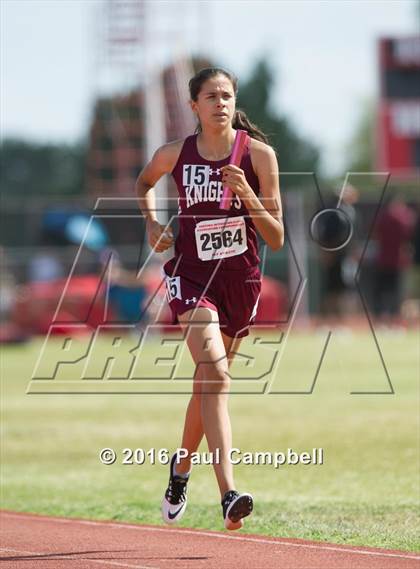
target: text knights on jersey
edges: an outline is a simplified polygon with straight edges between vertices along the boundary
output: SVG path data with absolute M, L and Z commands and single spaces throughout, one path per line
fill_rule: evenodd
M 200 185 L 184 186 L 185 196 L 186 202 L 185 207 L 188 208 L 200 202 L 221 202 L 223 191 L 223 185 L 221 181 L 214 180 L 209 182 L 208 185 Z M 233 201 L 233 206 L 237 209 L 241 209 L 241 199 L 236 195 Z

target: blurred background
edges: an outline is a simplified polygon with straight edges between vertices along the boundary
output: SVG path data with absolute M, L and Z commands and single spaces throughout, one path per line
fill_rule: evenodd
M 188 105 L 188 79 L 202 67 L 214 65 L 228 68 L 239 77 L 238 105 L 266 132 L 278 155 L 287 233 L 286 246 L 279 252 L 271 252 L 261 243 L 264 282 L 258 317 L 259 323 L 287 322 L 296 311 L 300 326 L 367 326 L 366 308 L 375 324 L 403 330 L 413 326 L 419 317 L 420 263 L 419 183 L 420 179 L 420 3 L 416 1 L 360 2 L 255 2 L 106 0 L 45 2 L 4 0 L 1 5 L 1 216 L 0 341 L 19 342 L 46 332 L 53 321 L 55 333 L 69 334 L 73 322 L 85 322 L 94 327 L 103 322 L 131 323 L 141 327 L 158 319 L 164 326 L 169 320 L 159 268 L 173 253 L 152 256 L 134 194 L 135 177 L 160 144 L 192 134 L 195 127 Z M 162 224 L 177 212 L 176 187 L 168 177 L 156 186 Z M 315 214 L 327 207 L 333 212 L 313 218 Z
M 0 325 L 2 376 L 1 502 L 4 509 L 54 515 L 160 524 L 159 498 L 167 482 L 167 467 L 160 464 L 122 465 L 122 448 L 175 449 L 179 442 L 194 366 L 180 334 L 166 337 L 168 317 L 160 267 L 174 253 L 151 254 L 134 192 L 135 177 L 159 145 L 195 130 L 188 104 L 187 82 L 196 69 L 213 64 L 226 67 L 239 77 L 238 105 L 267 133 L 278 155 L 287 236 L 283 250 L 272 252 L 261 244 L 262 296 L 257 316 L 260 325 L 244 341 L 232 367 L 231 413 L 235 446 L 245 452 L 325 449 L 324 466 L 235 466 L 237 485 L 254 493 L 257 506 L 246 532 L 418 551 L 419 434 L 418 392 L 419 240 L 420 108 L 420 1 L 160 1 L 101 0 L 77 1 L 2 0 L 0 4 L 1 46 L 1 134 L 0 157 L 1 222 Z M 181 523 L 185 526 L 221 530 L 219 497 L 212 470 L 205 465 L 195 468 L 190 494 L 192 507 Z M 157 184 L 159 219 L 164 224 L 177 212 L 176 190 L 169 177 Z M 93 334 L 101 323 L 124 324 L 129 334 Z M 101 464 L 97 454 L 107 446 L 116 449 L 119 459 L 112 467 Z M 146 340 L 141 330 L 160 319 Z M 367 310 L 377 335 L 370 333 Z

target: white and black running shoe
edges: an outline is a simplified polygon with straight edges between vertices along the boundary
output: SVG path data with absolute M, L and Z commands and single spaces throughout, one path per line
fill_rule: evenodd
M 189 474 L 183 475 L 177 475 L 175 472 L 175 463 L 177 455 L 175 453 L 171 459 L 170 470 L 170 474 L 168 486 L 163 499 L 161 509 L 164 522 L 169 524 L 173 524 L 179 521 L 182 517 L 185 511 L 187 503 L 187 498 L 186 491 Z
M 223 513 L 225 528 L 229 530 L 235 530 L 241 528 L 243 524 L 242 518 L 250 515 L 253 509 L 253 497 L 247 493 L 240 494 L 236 491 L 231 490 L 225 493 L 221 503 L 223 509 Z

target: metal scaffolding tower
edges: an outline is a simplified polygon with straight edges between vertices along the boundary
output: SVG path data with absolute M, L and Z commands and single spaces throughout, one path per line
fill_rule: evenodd
M 184 137 L 194 129 L 194 122 L 187 103 L 188 99 L 187 84 L 192 72 L 191 62 L 182 43 L 185 32 L 182 14 L 189 6 L 183 2 L 164 3 L 139 0 L 103 0 L 100 12 L 95 13 L 95 64 L 92 73 L 93 89 L 96 103 L 95 120 L 92 127 L 90 161 L 92 192 L 98 196 L 132 196 L 135 177 L 142 165 L 152 156 L 154 151 L 168 140 Z M 160 217 L 162 223 L 166 221 L 168 190 L 166 179 L 162 179 L 156 186 L 157 204 L 162 211 Z

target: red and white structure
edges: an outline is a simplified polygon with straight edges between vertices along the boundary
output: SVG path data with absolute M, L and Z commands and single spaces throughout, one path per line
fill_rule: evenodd
M 376 128 L 376 169 L 382 171 L 388 171 L 395 177 L 401 180 L 409 180 L 420 176 L 420 35 L 409 37 L 385 38 L 379 39 L 379 55 L 380 89 Z

